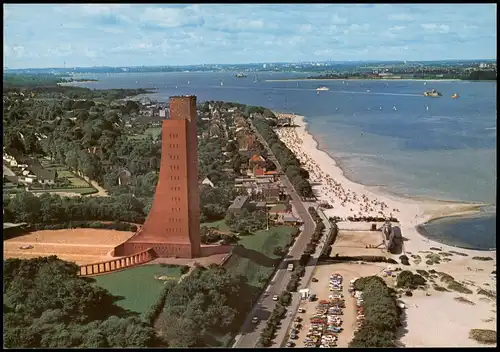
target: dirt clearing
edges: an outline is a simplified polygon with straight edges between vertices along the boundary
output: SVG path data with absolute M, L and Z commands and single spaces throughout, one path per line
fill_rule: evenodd
M 133 232 L 128 232 L 103 229 L 63 229 L 59 230 L 48 230 L 36 231 L 9 239 L 4 241 L 4 259 L 11 258 L 32 258 L 40 256 L 46 256 L 55 255 L 63 260 L 72 261 L 80 265 L 85 264 L 93 263 L 109 259 L 107 255 L 114 247 L 125 241 L 133 235 Z M 29 245 L 34 247 L 30 249 L 22 249 L 19 247 Z

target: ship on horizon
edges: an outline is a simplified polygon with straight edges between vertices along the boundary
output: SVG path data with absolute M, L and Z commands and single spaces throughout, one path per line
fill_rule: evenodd
M 315 90 L 318 91 L 329 91 L 329 88 L 324 86 L 320 86 L 322 87 L 319 87 Z

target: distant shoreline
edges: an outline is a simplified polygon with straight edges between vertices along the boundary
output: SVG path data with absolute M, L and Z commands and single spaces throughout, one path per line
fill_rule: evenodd
M 99 81 L 97 80 L 74 80 L 70 81 L 64 82 L 59 82 L 56 84 L 64 86 L 71 85 L 77 83 L 94 83 Z
M 394 79 L 382 78 L 378 79 L 360 78 L 330 78 L 326 79 L 318 78 L 292 78 L 288 79 L 283 79 L 263 80 L 266 82 L 294 81 L 426 81 L 430 82 L 445 81 L 465 81 L 460 79 L 421 79 L 417 78 L 409 79 Z

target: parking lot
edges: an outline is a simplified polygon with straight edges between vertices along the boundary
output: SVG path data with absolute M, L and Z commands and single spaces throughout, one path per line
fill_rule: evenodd
M 386 264 L 382 263 L 359 264 L 353 263 L 337 263 L 339 264 L 320 265 L 316 268 L 313 277 L 318 281 L 309 283 L 310 294 L 316 294 L 317 298 L 313 303 L 307 300 L 302 300 L 299 307 L 306 311 L 303 313 L 297 313 L 296 317 L 300 317 L 301 325 L 298 331 L 296 339 L 292 339 L 296 347 L 306 347 L 305 340 L 311 326 L 312 326 L 311 319 L 316 316 L 317 321 L 317 308 L 321 301 L 329 301 L 329 296 L 333 294 L 329 289 L 330 276 L 333 274 L 339 274 L 342 278 L 342 288 L 339 292 L 343 294 L 345 307 L 342 311 L 342 314 L 338 316 L 341 320 L 342 332 L 335 334 L 337 336 L 336 347 L 347 347 L 349 342 L 352 340 L 356 326 L 356 300 L 348 291 L 350 280 L 364 276 L 376 275 L 386 267 Z M 334 321 L 336 315 L 329 319 Z

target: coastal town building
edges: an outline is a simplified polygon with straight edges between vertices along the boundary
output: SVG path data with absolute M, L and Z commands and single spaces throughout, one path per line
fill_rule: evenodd
M 214 188 L 215 187 L 212 181 L 207 177 L 202 181 L 203 186 L 204 185 L 207 185 L 211 187 L 212 188 Z
M 238 214 L 244 209 L 248 206 L 249 200 L 249 196 L 237 196 L 231 205 L 229 206 L 228 211 L 234 214 Z

